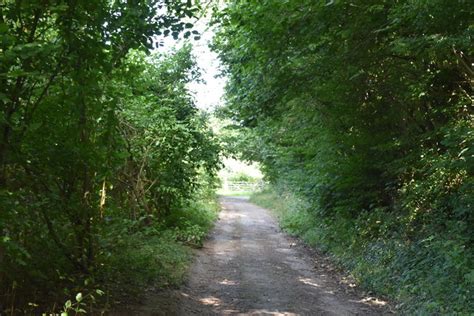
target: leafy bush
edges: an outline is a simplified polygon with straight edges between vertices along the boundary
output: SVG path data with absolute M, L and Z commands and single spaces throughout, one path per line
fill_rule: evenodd
M 194 195 L 196 200 L 172 212 L 166 217 L 152 225 L 145 225 L 147 218 L 143 218 L 141 222 L 120 220 L 116 223 L 112 223 L 102 235 L 106 237 L 102 240 L 104 250 L 99 258 L 100 268 L 97 272 L 96 281 L 102 289 L 107 290 L 108 296 L 119 300 L 123 298 L 139 297 L 144 288 L 151 287 L 173 286 L 179 284 L 183 279 L 191 260 L 189 251 L 190 247 L 200 247 L 216 218 L 219 207 L 213 195 L 202 193 Z
M 217 218 L 219 207 L 215 200 L 206 199 L 206 200 L 188 203 L 188 205 L 180 209 L 173 212 L 165 218 L 163 223 L 165 227 L 174 227 L 174 235 L 175 239 L 188 245 L 195 247 L 201 247 L 208 232 Z
M 239 173 L 232 174 L 228 179 L 229 181 L 236 182 L 241 182 L 254 183 L 258 181 L 258 179 L 247 174 L 243 172 L 237 172 Z
M 130 234 L 123 239 L 119 237 L 116 241 L 113 248 L 109 248 L 101 262 L 101 269 L 99 270 L 98 279 L 103 281 L 109 292 L 114 296 L 118 293 L 122 295 L 136 295 L 142 292 L 144 288 L 151 285 L 162 286 L 178 284 L 182 279 L 189 261 L 187 249 L 180 243 L 176 239 L 172 231 L 162 231 L 159 233 L 140 233 Z

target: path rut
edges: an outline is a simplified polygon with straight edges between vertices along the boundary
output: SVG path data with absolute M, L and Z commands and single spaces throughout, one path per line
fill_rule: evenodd
M 315 255 L 281 232 L 274 218 L 264 209 L 254 205 L 241 198 L 226 198 L 221 199 L 222 210 L 220 217 L 203 248 L 198 251 L 186 284 L 177 290 L 166 290 L 148 295 L 146 302 L 138 307 L 129 307 L 130 315 L 358 315 L 380 315 L 389 313 L 386 306 L 381 306 L 383 302 L 365 298 L 355 291 L 347 291 L 347 287 L 340 284 L 337 276 L 332 274 Z M 126 314 L 121 312 L 115 315 Z

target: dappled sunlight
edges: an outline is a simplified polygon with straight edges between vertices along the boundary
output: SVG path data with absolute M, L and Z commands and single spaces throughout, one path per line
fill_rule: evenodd
M 320 285 L 316 283 L 313 279 L 309 278 L 305 278 L 302 277 L 298 278 L 298 280 L 299 281 L 304 284 L 307 285 L 309 285 L 315 287 L 320 287 Z
M 221 219 L 226 219 L 230 220 L 240 218 L 245 218 L 249 217 L 247 215 L 235 212 L 223 212 L 221 215 Z
M 237 306 L 233 306 L 233 304 L 229 304 L 223 301 L 219 298 L 214 296 L 207 296 L 209 297 L 199 298 L 197 301 L 202 305 L 210 307 L 215 312 L 217 312 L 221 315 L 236 315 L 234 314 L 243 315 L 260 315 L 283 316 L 295 316 L 300 314 L 287 311 L 283 311 L 267 309 L 256 309 L 250 310 L 238 308 Z M 234 285 L 238 283 L 226 279 L 218 283 L 229 285 Z M 234 301 L 235 304 L 239 301 Z M 185 296 L 188 297 L 188 295 Z
M 254 310 L 244 314 L 249 315 L 263 315 L 282 316 L 293 316 L 300 315 L 295 313 L 289 312 L 271 311 L 267 309 L 261 309 L 257 310 Z
M 360 300 L 353 300 L 353 302 L 362 303 L 374 306 L 384 306 L 388 304 L 388 302 L 375 297 L 369 297 L 366 297 Z
M 218 282 L 219 284 L 224 285 L 238 285 L 239 283 L 239 282 L 232 280 L 225 279 L 223 280 Z
M 199 302 L 205 305 L 215 306 L 219 306 L 223 303 L 222 302 L 220 299 L 213 296 L 208 296 L 210 297 L 207 297 L 199 299 Z
M 350 277 L 346 276 L 344 278 L 343 276 L 340 282 L 341 284 L 345 284 L 347 286 L 351 288 L 354 288 L 358 285 L 355 282 L 354 278 L 349 276 Z
M 224 309 L 226 310 L 222 310 L 222 315 L 234 315 L 232 314 L 240 313 L 240 311 L 235 309 Z

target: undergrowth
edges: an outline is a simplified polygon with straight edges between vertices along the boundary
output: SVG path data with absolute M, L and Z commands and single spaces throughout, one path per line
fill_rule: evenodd
M 117 302 L 124 300 L 130 301 L 131 297 L 140 297 L 146 287 L 158 288 L 178 285 L 182 282 L 188 267 L 191 262 L 190 249 L 201 247 L 207 234 L 217 217 L 219 207 L 215 197 L 208 197 L 187 202 L 180 208 L 175 210 L 166 216 L 150 225 L 146 224 L 147 218 L 137 221 L 111 223 L 103 241 L 105 250 L 101 255 L 101 268 L 97 274 L 97 280 L 112 301 Z
M 288 192 L 280 193 L 273 189 L 252 195 L 251 201 L 259 205 L 273 210 L 279 220 L 281 227 L 290 234 L 301 237 L 307 244 L 318 248 L 332 255 L 336 262 L 349 271 L 365 289 L 373 291 L 378 294 L 388 296 L 398 303 L 395 307 L 403 314 L 431 315 L 435 314 L 452 315 L 471 315 L 474 311 L 474 271 L 473 267 L 474 255 L 466 249 L 465 242 L 460 234 L 438 235 L 432 231 L 428 236 L 421 232 L 412 234 L 408 237 L 398 224 L 402 219 L 382 212 L 376 212 L 361 215 L 356 221 L 342 217 L 329 220 L 318 217 L 308 202 Z M 374 228 L 385 233 L 374 234 Z M 452 231 L 463 227 L 451 227 Z M 454 223 L 444 223 L 449 226 Z
M 31 301 L 21 309 L 12 305 L 11 310 L 18 314 L 79 315 L 91 313 L 100 314 L 114 309 L 114 306 L 122 303 L 131 304 L 139 304 L 146 290 L 176 286 L 182 283 L 191 262 L 191 249 L 201 247 L 217 216 L 219 208 L 216 196 L 211 190 L 204 189 L 194 196 L 193 200 L 185 201 L 169 213 L 158 218 L 151 216 L 144 216 L 135 220 L 122 218 L 111 213 L 107 218 L 108 223 L 96 235 L 100 251 L 96 255 L 96 266 L 86 275 L 70 275 L 58 276 L 63 282 L 62 288 L 49 302 Z

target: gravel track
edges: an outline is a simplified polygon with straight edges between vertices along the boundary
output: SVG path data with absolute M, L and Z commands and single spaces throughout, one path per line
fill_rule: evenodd
M 123 311 L 112 313 L 112 315 L 340 315 L 378 315 L 389 314 L 389 310 L 383 301 L 365 297 L 360 291 L 343 282 L 344 278 L 330 266 L 326 258 L 304 247 L 297 241 L 281 232 L 277 223 L 267 210 L 250 203 L 245 199 L 225 197 L 221 199 L 222 210 L 220 217 L 203 248 L 198 250 L 186 282 L 180 289 L 151 292 L 141 306 L 129 306 Z

